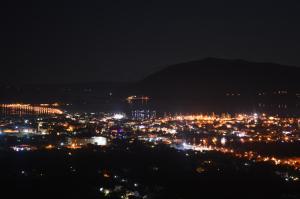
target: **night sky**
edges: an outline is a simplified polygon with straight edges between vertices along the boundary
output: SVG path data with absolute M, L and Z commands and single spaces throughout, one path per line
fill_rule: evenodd
M 9 1 L 9 5 L 1 5 L 1 81 L 16 83 L 56 83 L 96 81 L 132 81 L 140 79 L 150 73 L 170 64 L 211 57 L 236 58 L 254 61 L 272 62 L 300 66 L 300 4 L 299 0 L 279 1 L 226 1 L 184 1 L 166 0 L 148 1 L 144 0 L 134 1 L 128 0 L 116 1 L 110 0 L 86 1 L 82 0 L 64 1 L 43 1 L 32 3 L 28 1 Z

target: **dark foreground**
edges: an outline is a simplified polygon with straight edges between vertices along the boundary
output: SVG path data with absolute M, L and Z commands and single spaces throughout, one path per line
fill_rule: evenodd
M 137 142 L 120 141 L 107 147 L 101 148 L 90 147 L 76 150 L 58 149 L 39 151 L 23 152 L 1 151 L 0 156 L 1 195 L 5 198 L 130 198 L 209 198 L 300 198 L 300 183 L 289 181 L 283 178 L 279 168 L 263 163 L 254 164 L 248 161 L 212 152 L 178 151 L 164 145 L 151 146 Z

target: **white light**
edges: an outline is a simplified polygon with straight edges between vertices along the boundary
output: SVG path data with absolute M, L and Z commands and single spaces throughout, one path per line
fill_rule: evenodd
M 124 117 L 124 115 L 122 114 L 114 114 L 113 118 L 117 120 L 123 119 Z
M 291 132 L 287 131 L 283 131 L 282 133 L 286 135 L 291 134 Z
M 174 129 L 172 129 L 168 132 L 171 134 L 176 134 L 178 132 Z
M 140 129 L 144 129 L 146 127 L 144 125 L 140 125 L 139 127 Z
M 222 137 L 224 138 L 221 138 L 221 144 L 224 145 L 226 144 L 226 138 Z
M 110 192 L 108 189 L 107 189 L 105 190 L 104 191 L 105 196 L 106 196 L 111 193 Z
M 97 145 L 99 146 L 103 146 L 107 145 L 107 138 L 99 136 L 97 137 L 92 137 L 92 142 Z

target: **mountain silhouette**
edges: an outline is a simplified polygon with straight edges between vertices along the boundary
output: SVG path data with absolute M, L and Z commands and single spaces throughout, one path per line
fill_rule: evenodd
M 183 108 L 189 106 L 191 111 L 200 109 L 209 111 L 226 110 L 233 110 L 248 111 L 256 109 L 255 107 L 259 104 L 270 109 L 275 106 L 289 106 L 291 108 L 297 108 L 297 104 L 298 100 L 297 93 L 300 89 L 300 67 L 279 65 L 280 64 L 250 62 L 242 60 L 233 60 L 214 58 L 208 58 L 201 60 L 188 62 L 169 66 L 160 71 L 152 74 L 142 80 L 136 85 L 140 93 L 148 95 L 164 104 L 163 106 L 172 104 Z

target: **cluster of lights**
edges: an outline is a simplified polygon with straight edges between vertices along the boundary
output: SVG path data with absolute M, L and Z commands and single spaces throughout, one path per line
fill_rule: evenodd
M 59 110 L 61 109 L 47 107 L 43 106 L 36 106 L 28 104 L 1 104 L 0 107 L 3 108 L 15 110 L 18 110 L 32 112 L 40 114 L 40 113 L 51 114 L 63 114 L 63 111 Z

